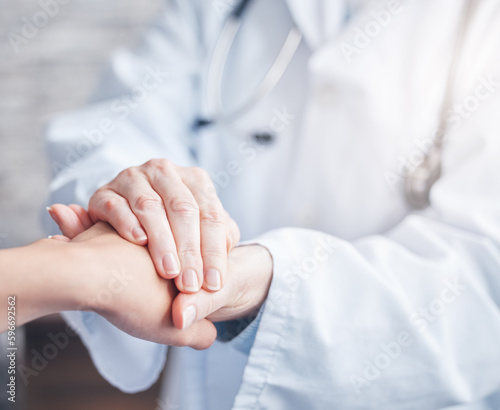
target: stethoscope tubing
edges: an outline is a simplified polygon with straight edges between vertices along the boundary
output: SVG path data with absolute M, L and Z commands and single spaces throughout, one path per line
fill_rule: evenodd
M 255 91 L 242 105 L 230 111 L 225 111 L 222 99 L 222 86 L 224 73 L 229 54 L 242 25 L 243 14 L 251 0 L 243 0 L 228 17 L 221 31 L 210 60 L 207 78 L 207 103 L 209 114 L 208 118 L 198 120 L 197 126 L 227 125 L 235 122 L 249 113 L 275 89 L 291 62 L 302 41 L 303 35 L 295 26 L 291 28 L 279 53 L 268 72 Z
M 232 47 L 240 30 L 244 13 L 250 4 L 250 0 L 242 0 L 230 14 L 222 29 L 211 57 L 207 78 L 207 102 L 209 114 L 209 118 L 200 118 L 195 125 L 201 127 L 220 125 L 229 125 L 248 114 L 273 91 L 285 73 L 302 41 L 303 35 L 294 25 L 291 29 L 282 48 L 267 74 L 251 96 L 240 107 L 225 113 L 222 98 L 222 85 L 225 67 Z M 454 94 L 458 81 L 462 53 L 473 15 L 480 0 L 468 0 L 465 6 L 454 49 L 446 85 L 445 93 L 440 112 L 440 122 L 438 132 L 433 138 L 434 144 L 425 155 L 423 160 L 407 177 L 405 183 L 405 196 L 408 203 L 412 208 L 419 209 L 426 208 L 430 203 L 430 191 L 441 175 L 442 169 L 442 151 L 445 140 L 449 133 L 447 115 L 453 104 Z

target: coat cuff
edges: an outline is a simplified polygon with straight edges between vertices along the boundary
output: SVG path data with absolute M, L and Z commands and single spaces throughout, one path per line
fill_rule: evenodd
M 237 350 L 246 355 L 249 355 L 259 328 L 263 312 L 265 308 L 265 302 L 256 315 L 247 317 L 242 319 L 224 322 L 220 322 L 215 324 L 218 334 L 217 339 L 222 342 L 226 342 L 228 346 Z
M 286 273 L 294 263 L 293 256 L 287 249 L 287 234 L 283 235 L 283 230 L 276 230 L 268 233 L 250 242 L 262 246 L 268 249 L 273 259 L 273 276 L 267 300 L 262 307 L 256 320 L 240 335 L 230 343 L 241 343 L 245 345 L 251 338 L 252 342 L 250 354 L 243 378 L 243 382 L 234 405 L 235 409 L 257 408 L 260 395 L 273 371 L 277 354 L 280 350 L 281 343 L 287 336 L 287 328 L 290 322 L 290 311 L 296 290 L 286 285 Z M 242 340 L 238 341 L 240 336 Z

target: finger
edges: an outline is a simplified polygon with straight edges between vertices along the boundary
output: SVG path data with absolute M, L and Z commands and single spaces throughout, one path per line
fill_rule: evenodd
M 71 239 L 65 236 L 61 235 L 53 235 L 55 236 L 50 236 L 49 239 L 58 241 L 63 242 L 70 242 L 71 240 Z
M 46 209 L 49 213 L 49 214 L 58 225 L 62 233 L 67 237 L 71 239 L 78 235 L 87 229 L 85 227 L 82 223 L 76 213 L 72 209 L 65 205 L 60 204 L 56 204 Z
M 166 170 L 160 168 L 150 174 L 150 181 L 155 190 L 161 197 L 163 201 L 171 231 L 174 237 L 181 268 L 181 274 L 175 279 L 177 288 L 182 292 L 186 292 L 190 293 L 199 291 L 203 282 L 203 264 L 201 256 L 200 237 L 200 224 L 199 209 L 192 193 L 186 186 L 177 173 L 177 170 Z
M 227 269 L 227 241 L 226 214 L 222 205 L 218 197 L 214 186 L 210 178 L 205 171 L 197 168 L 183 168 L 181 174 L 182 178 L 187 187 L 190 189 L 199 207 L 199 217 L 201 241 L 201 254 L 203 262 L 203 269 L 204 277 L 203 288 L 210 291 L 219 291 L 223 287 Z
M 126 183 L 126 180 L 116 180 L 114 187 L 117 192 L 126 198 L 134 215 L 143 227 L 147 234 L 148 240 L 148 247 L 157 272 L 163 277 L 169 279 L 178 277 L 181 272 L 176 243 L 167 216 L 162 198 L 153 188 L 150 183 L 142 175 L 134 178 L 134 184 Z
M 226 211 L 226 220 L 227 234 L 226 232 L 227 238 L 227 253 L 229 253 L 232 249 L 238 245 L 241 237 L 240 231 L 238 226 L 236 223 L 230 216 Z
M 128 201 L 118 193 L 108 188 L 100 188 L 91 198 L 89 204 L 89 215 L 93 222 L 101 221 L 108 222 L 119 233 L 121 237 L 130 242 L 145 246 L 148 242 L 148 237 L 141 224 L 130 208 Z
M 184 330 L 181 330 L 169 328 L 165 330 L 163 343 L 175 346 L 188 346 L 197 350 L 201 350 L 209 348 L 215 340 L 217 336 L 217 331 L 213 323 L 206 319 L 204 319 L 196 323 L 188 329 Z
M 215 312 L 227 304 L 227 293 L 224 289 L 219 292 L 209 292 L 202 290 L 194 294 L 180 293 L 175 299 L 172 306 L 172 317 L 174 325 L 178 329 L 184 330 Z
M 94 224 L 91 220 L 90 217 L 85 209 L 79 205 L 75 204 L 70 204 L 69 206 L 75 213 L 79 218 L 83 226 L 87 229 L 91 228 Z

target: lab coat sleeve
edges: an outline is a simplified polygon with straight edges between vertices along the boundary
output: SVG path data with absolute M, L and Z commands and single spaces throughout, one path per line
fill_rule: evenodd
M 274 262 L 274 276 L 234 408 L 313 409 L 435 409 L 450 405 L 477 401 L 500 390 L 500 150 L 498 104 L 492 104 L 492 108 L 474 122 L 474 127 L 452 136 L 443 161 L 444 174 L 432 191 L 432 211 L 408 216 L 390 232 L 349 242 L 316 231 L 288 228 L 268 232 L 255 241 L 271 250 Z
M 170 1 L 155 24 L 149 29 L 136 50 L 119 51 L 115 54 L 99 88 L 99 93 L 87 107 L 58 116 L 49 126 L 47 132 L 50 163 L 55 175 L 51 185 L 50 203 L 78 203 L 86 207 L 90 197 L 97 188 L 113 179 L 122 170 L 154 158 L 167 158 L 179 165 L 188 166 L 195 162 L 188 140 L 198 105 L 198 72 L 201 56 L 197 17 L 192 1 Z M 165 363 L 166 347 L 133 338 L 118 330 L 101 317 L 91 313 L 68 312 L 63 315 L 76 329 L 89 351 L 98 370 L 108 381 L 126 392 L 134 392 L 145 389 L 155 382 Z M 57 227 L 46 218 L 45 223 L 50 234 L 57 232 Z
M 232 321 L 215 323 L 218 332 L 217 339 L 228 344 L 233 348 L 248 356 L 253 345 L 259 326 L 263 312 L 265 308 L 265 302 L 256 314 L 247 317 Z

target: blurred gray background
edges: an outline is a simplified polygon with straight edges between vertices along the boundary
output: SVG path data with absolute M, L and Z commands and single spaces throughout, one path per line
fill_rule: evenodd
M 114 48 L 133 44 L 146 24 L 160 8 L 162 0 L 68 0 L 59 0 L 63 5 L 54 0 L 0 0 L 0 248 L 25 245 L 43 236 L 40 220 L 47 196 L 51 168 L 46 160 L 43 128 L 48 119 L 57 112 L 73 109 L 83 104 L 92 92 L 109 55 Z M 81 342 L 75 338 L 38 376 L 31 379 L 28 387 L 18 383 L 18 404 L 7 408 L 46 409 L 152 409 L 157 408 L 158 384 L 148 391 L 134 396 L 125 395 L 105 382 L 98 374 Z M 30 364 L 34 351 L 40 351 L 49 341 L 48 334 L 62 331 L 64 326 L 57 315 L 34 322 L 18 330 L 18 336 L 25 334 L 24 362 Z M 24 23 L 40 17 L 42 24 L 45 15 L 46 25 L 30 38 L 17 43 L 18 53 L 12 43 L 21 37 Z M 2 386 L 7 374 L 4 362 L 0 358 L 0 381 Z M 5 390 L 0 391 L 0 409 L 5 408 Z M 2 346 L 3 336 L 0 341 L 1 352 L 6 352 Z M 47 20 L 47 9 L 52 15 Z
M 39 32 L 25 43 L 18 44 L 18 53 L 13 49 L 11 38 L 22 34 L 25 18 L 32 22 L 44 11 L 43 4 L 60 4 L 55 0 L 0 0 L 0 248 L 23 245 L 40 238 L 43 234 L 40 225 L 40 213 L 46 199 L 50 168 L 45 159 L 43 132 L 44 123 L 56 112 L 75 108 L 83 104 L 91 92 L 107 58 L 113 49 L 134 42 L 144 26 L 161 6 L 161 0 L 119 0 L 62 0 L 59 9 L 52 7 L 54 15 Z

